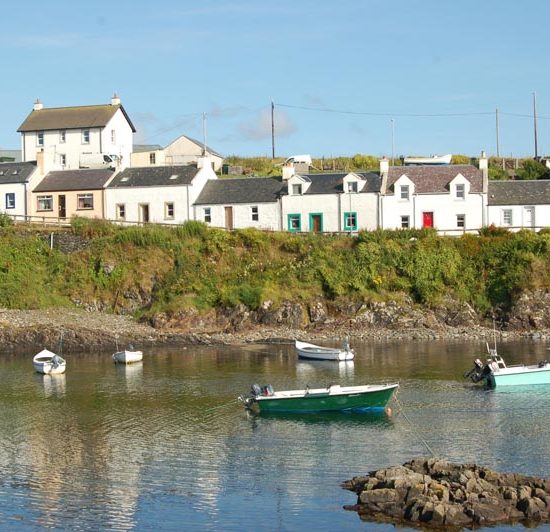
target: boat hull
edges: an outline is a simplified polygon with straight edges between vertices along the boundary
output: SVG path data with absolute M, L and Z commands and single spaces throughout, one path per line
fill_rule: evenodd
M 337 361 L 344 361 L 353 360 L 354 356 L 354 352 L 348 348 L 345 349 L 331 348 L 317 346 L 303 342 L 296 341 L 295 344 L 296 350 L 299 358 L 303 359 L 312 360 Z
M 330 392 L 330 388 L 323 390 L 313 390 L 309 393 L 298 396 L 281 396 L 282 392 L 269 397 L 257 397 L 255 402 L 260 413 L 304 413 L 327 412 L 359 412 L 383 410 L 399 385 L 391 385 L 365 387 L 364 391 L 334 394 Z
M 33 357 L 33 366 L 36 372 L 51 375 L 64 373 L 66 369 L 66 362 L 63 358 L 48 350 L 46 348 Z
M 533 385 L 550 384 L 550 365 L 541 368 L 537 367 L 524 366 L 516 367 L 509 367 L 498 372 L 492 372 L 487 378 L 487 384 L 492 387 L 502 386 L 523 385 Z
M 113 354 L 113 359 L 115 363 L 128 364 L 137 362 L 142 361 L 143 357 L 142 351 L 126 351 L 117 352 Z

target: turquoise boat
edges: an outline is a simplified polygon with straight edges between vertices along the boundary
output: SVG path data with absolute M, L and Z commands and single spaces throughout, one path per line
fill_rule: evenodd
M 250 393 L 239 397 L 247 409 L 261 413 L 301 413 L 336 412 L 360 412 L 383 411 L 399 384 L 369 385 L 343 387 L 339 385 L 331 385 L 325 388 L 310 389 L 282 391 L 274 391 L 271 385 L 261 386 L 254 384 Z
M 465 377 L 469 377 L 473 382 L 484 382 L 490 387 L 520 385 L 533 385 L 550 384 L 550 363 L 545 360 L 533 365 L 517 365 L 507 366 L 501 356 L 497 354 L 496 349 L 490 349 L 490 355 L 484 365 L 478 358 L 474 362 L 474 368 L 465 374 Z

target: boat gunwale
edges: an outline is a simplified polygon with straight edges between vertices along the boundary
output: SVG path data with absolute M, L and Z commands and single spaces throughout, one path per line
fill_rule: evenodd
M 314 389 L 310 390 L 306 393 L 302 390 L 276 391 L 271 395 L 261 395 L 254 397 L 257 402 L 261 401 L 272 400 L 279 401 L 311 398 L 349 396 L 367 395 L 368 394 L 391 389 L 395 389 L 399 387 L 399 382 L 385 385 L 369 385 L 350 387 L 342 387 L 336 388 L 332 394 L 330 389 L 339 385 L 332 386 L 327 389 Z M 291 393 L 295 391 L 295 395 L 276 395 L 284 393 Z

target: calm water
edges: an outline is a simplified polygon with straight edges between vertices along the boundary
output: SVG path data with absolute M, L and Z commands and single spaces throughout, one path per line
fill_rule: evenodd
M 393 530 L 393 526 L 362 523 L 355 513 L 342 510 L 342 505 L 355 503 L 355 495 L 340 488 L 340 482 L 370 470 L 429 455 L 426 445 L 437 455 L 459 462 L 472 461 L 500 470 L 550 477 L 550 426 L 545 418 L 550 409 L 550 387 L 487 391 L 462 380 L 462 373 L 471 367 L 473 357 L 483 353 L 483 343 L 355 344 L 356 356 L 354 363 L 298 362 L 291 346 L 260 346 L 212 348 L 144 349 L 144 363 L 127 367 L 114 366 L 109 353 L 69 355 L 66 376 L 43 376 L 33 373 L 30 355 L 0 356 L 0 529 L 5 530 L 153 530 L 199 529 L 204 530 Z M 396 381 L 401 384 L 392 415 L 324 415 L 249 418 L 235 398 L 254 382 L 287 389 L 338 383 L 345 385 Z M 550 355 L 544 343 L 502 344 L 499 351 L 509 363 L 535 362 Z

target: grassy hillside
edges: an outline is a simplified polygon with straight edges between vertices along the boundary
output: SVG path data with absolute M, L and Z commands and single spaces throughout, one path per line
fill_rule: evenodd
M 49 249 L 49 239 L 38 230 L 10 226 L 0 229 L 0 306 L 8 308 L 40 308 L 80 304 L 117 312 L 132 310 L 145 316 L 192 307 L 200 310 L 243 304 L 253 310 L 269 299 L 276 306 L 286 299 L 307 302 L 315 299 L 364 301 L 396 299 L 409 294 L 419 304 L 434 305 L 447 296 L 470 303 L 480 312 L 489 312 L 495 307 L 506 308 L 517 294 L 526 288 L 550 288 L 550 231 L 513 233 L 488 228 L 481 236 L 467 235 L 460 238 L 438 237 L 433 230 L 413 230 L 362 232 L 357 236 L 300 235 L 242 230 L 229 233 L 194 221 L 175 228 L 154 226 L 123 228 L 106 223 L 75 219 L 71 231 L 89 244 L 82 250 L 70 253 Z

